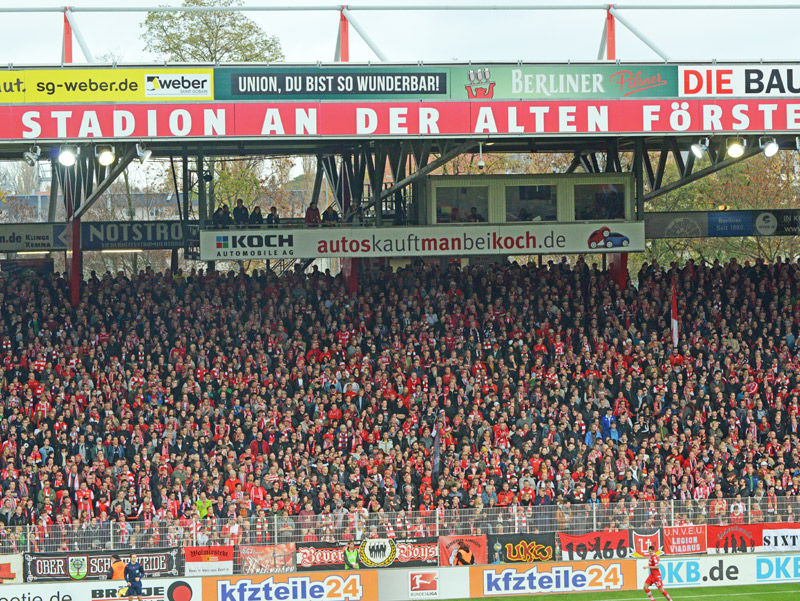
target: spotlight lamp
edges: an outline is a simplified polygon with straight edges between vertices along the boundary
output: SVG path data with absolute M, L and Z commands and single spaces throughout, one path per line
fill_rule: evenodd
M 113 146 L 109 145 L 100 145 L 95 148 L 95 155 L 98 161 L 101 166 L 107 166 L 112 165 L 115 160 L 115 150 Z
M 777 153 L 779 149 L 779 145 L 774 137 L 763 137 L 759 139 L 759 143 L 760 147 L 764 153 L 768 157 L 772 157 Z
M 62 145 L 59 151 L 58 160 L 62 165 L 66 167 L 70 167 L 74 165 L 79 151 L 78 147 L 74 145 Z
M 28 165 L 32 167 L 36 165 L 41 153 L 41 150 L 39 146 L 33 145 L 35 146 L 31 146 L 29 150 L 23 153 L 23 158 Z
M 726 144 L 727 146 L 727 153 L 729 157 L 734 158 L 740 158 L 744 153 L 746 146 L 746 140 L 740 137 L 728 139 Z
M 708 150 L 709 144 L 709 138 L 705 137 L 707 138 L 702 138 L 697 142 L 691 145 L 691 150 L 697 159 L 702 159 L 705 154 Z

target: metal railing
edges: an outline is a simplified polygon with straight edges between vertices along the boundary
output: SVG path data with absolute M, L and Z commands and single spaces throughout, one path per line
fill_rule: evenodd
M 415 538 L 457 535 L 498 535 L 516 533 L 535 534 L 557 532 L 580 534 L 607 529 L 642 529 L 693 524 L 712 525 L 795 522 L 800 514 L 800 497 L 772 497 L 765 496 L 712 500 L 686 500 L 541 505 L 509 507 L 449 508 L 428 511 L 372 513 L 340 510 L 330 513 L 306 515 L 265 515 L 260 512 L 234 518 L 154 518 L 151 522 L 131 521 L 126 528 L 116 522 L 74 521 L 70 524 L 0 526 L 0 554 L 29 552 L 40 553 L 167 548 L 185 546 L 238 545 L 271 545 L 323 541 L 331 543 L 368 538 Z

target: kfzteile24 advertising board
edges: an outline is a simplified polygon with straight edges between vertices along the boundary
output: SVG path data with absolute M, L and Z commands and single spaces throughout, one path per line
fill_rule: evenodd
M 241 576 L 210 578 L 203 578 L 203 601 L 378 601 L 378 570 L 360 571 L 318 572 Z
M 551 593 L 603 592 L 610 591 L 635 590 L 637 585 L 636 562 L 629 560 L 618 561 L 596 561 L 552 563 L 520 564 L 493 566 L 474 566 L 470 568 L 470 598 L 494 597 L 507 595 L 518 596 Z

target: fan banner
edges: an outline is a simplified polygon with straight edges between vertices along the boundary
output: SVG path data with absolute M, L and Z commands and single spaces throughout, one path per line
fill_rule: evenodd
M 206 546 L 204 547 L 186 547 L 184 550 L 184 567 L 186 576 L 203 576 L 232 574 L 234 565 L 234 546 Z
M 738 525 L 708 526 L 707 531 L 708 535 L 707 550 L 709 554 L 750 553 L 763 550 L 763 524 Z
M 457 554 L 460 549 L 464 549 L 470 553 L 472 558 L 471 564 L 475 564 L 480 565 L 488 563 L 487 535 L 475 536 L 466 535 L 462 536 L 453 535 L 455 536 L 439 536 L 439 549 L 440 565 L 444 566 L 463 565 L 457 562 Z
M 630 557 L 635 558 L 641 558 L 649 556 L 649 550 L 651 546 L 656 548 L 657 554 L 663 554 L 663 546 L 661 540 L 661 532 L 659 528 L 653 529 L 635 530 L 630 530 Z
M 689 525 L 683 526 L 667 527 L 663 528 L 664 553 L 668 555 L 685 554 L 701 554 L 707 552 L 707 533 L 705 525 Z
M 568 561 L 583 560 L 622 559 L 628 558 L 631 553 L 630 537 L 628 530 L 609 532 L 593 532 L 583 535 L 572 535 L 559 532 L 558 536 L 561 549 L 561 558 Z
M 296 548 L 295 543 L 282 543 L 284 544 L 252 546 L 242 545 L 238 547 L 241 569 L 243 574 L 284 573 L 295 571 L 295 560 Z
M 495 564 L 520 562 L 529 563 L 551 561 L 555 560 L 555 533 L 544 533 L 542 534 L 520 534 L 498 535 L 487 535 L 487 541 L 489 556 L 489 563 Z
M 360 542 L 358 549 L 358 559 L 360 568 L 399 567 L 413 567 L 436 566 L 439 562 L 439 544 L 435 537 L 398 540 L 386 538 L 382 539 L 367 539 Z M 298 570 L 344 569 L 344 551 L 346 543 L 308 542 L 296 544 L 296 565 Z
M 24 553 L 24 575 L 26 583 L 47 580 L 74 581 L 106 579 L 112 562 L 112 550 L 102 552 L 46 553 Z M 182 554 L 178 547 L 155 550 L 127 550 L 117 552 L 121 559 L 127 562 L 134 553 L 144 569 L 146 578 L 180 576 L 180 562 Z

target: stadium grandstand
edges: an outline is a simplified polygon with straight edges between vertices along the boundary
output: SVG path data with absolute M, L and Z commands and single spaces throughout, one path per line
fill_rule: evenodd
M 96 64 L 75 15 L 108 7 L 41 9 L 63 13 L 63 64 L 14 66 L 0 72 L 0 160 L 19 164 L 12 192 L 0 191 L 0 577 L 8 599 L 199 601 L 391 601 L 476 598 L 546 592 L 641 593 L 712 582 L 749 586 L 800 582 L 800 501 L 800 258 L 790 241 L 799 237 L 800 65 L 776 61 L 673 61 L 612 5 L 601 6 L 604 20 L 598 60 L 585 62 L 471 61 L 390 63 L 346 6 L 334 6 L 338 28 L 334 63 L 284 63 L 279 41 L 238 13 L 296 9 L 188 0 L 181 6 L 109 8 L 116 13 L 146 12 L 148 50 L 166 26 L 194 14 L 209 22 L 231 17 L 246 51 L 236 57 L 171 55 L 159 63 Z M 656 261 L 655 239 L 719 239 L 782 249 L 774 252 L 692 253 L 703 242 L 670 249 L 668 265 Z M 659 56 L 658 62 L 621 62 L 616 55 L 616 24 Z M 586 6 L 367 6 L 360 10 L 585 10 Z M 774 205 L 739 203 L 732 175 L 721 187 L 691 185 L 726 170 Z M 86 268 L 85 255 L 131 252 L 131 269 L 102 273 Z M 350 25 L 380 62 L 349 63 Z M 137 262 L 145 251 L 163 259 L 163 271 Z M 70 65 L 74 37 L 88 65 Z M 132 187 L 128 169 L 152 185 Z M 271 53 L 249 53 L 269 41 Z
M 798 414 L 800 407 L 797 307 L 800 275 L 798 263 L 646 265 L 623 292 L 595 265 L 582 262 L 495 268 L 442 269 L 421 263 L 375 275 L 353 299 L 341 279 L 315 271 L 308 274 L 143 273 L 133 278 L 91 275 L 79 309 L 70 308 L 67 281 L 59 276 L 3 280 L 2 336 L 3 459 L 0 546 L 1 551 L 80 551 L 186 545 L 316 541 L 512 532 L 567 532 L 752 521 L 794 522 L 799 508 Z M 674 347 L 667 318 L 673 280 L 680 298 L 681 340 Z M 537 281 L 537 295 L 525 293 Z

